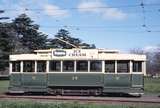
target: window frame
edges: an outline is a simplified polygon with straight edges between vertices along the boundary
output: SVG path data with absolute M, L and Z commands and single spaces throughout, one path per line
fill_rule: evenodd
M 130 60 L 117 60 L 117 68 L 116 73 L 119 74 L 130 74 Z M 127 65 L 127 71 L 119 71 L 118 67 L 119 63 L 123 63 L 124 62 L 125 63 L 126 61 Z M 121 70 L 122 70 L 122 69 L 121 68 Z
M 23 73 L 37 73 L 35 72 L 35 68 L 36 68 L 35 60 L 25 60 L 23 61 Z M 32 66 L 33 69 L 32 70 L 34 70 L 34 71 L 28 71 L 26 72 L 24 71 L 25 70 L 25 62 L 33 62 L 33 64 L 34 66 Z M 32 64 L 31 65 L 32 65 Z M 34 68 L 33 67 L 34 67 Z
M 21 73 L 21 61 L 11 61 L 10 63 L 12 64 L 12 69 L 11 72 L 14 73 Z M 12 70 L 16 68 L 13 68 L 14 66 L 13 67 L 13 62 L 19 62 L 19 71 L 14 71 Z M 10 66 L 10 68 L 11 68 L 11 67 Z
M 115 69 L 117 68 L 115 66 L 117 65 L 115 63 L 117 62 L 114 60 L 104 60 L 104 73 L 107 74 L 116 74 L 116 70 Z M 114 63 L 113 64 L 114 70 L 113 68 L 114 71 L 111 71 L 107 72 L 106 69 L 106 62 Z M 110 65 L 111 65 L 111 64 L 110 63 Z
M 89 72 L 94 73 L 103 73 L 103 68 L 102 63 L 103 65 L 102 60 L 90 60 L 89 65 Z M 92 70 L 91 67 L 92 69 L 91 64 L 91 62 L 100 62 L 101 66 L 101 69 L 97 71 L 98 70 Z
M 37 60 L 36 63 L 36 73 L 46 73 L 47 71 L 47 61 L 45 60 Z M 38 71 L 38 65 L 39 63 L 37 62 L 44 62 L 45 63 L 44 67 L 45 65 L 44 69 L 45 68 L 44 70 L 46 71 Z
M 49 67 L 48 72 L 51 73 L 58 73 L 62 72 L 62 69 L 61 71 L 62 67 L 61 61 L 62 62 L 61 60 L 49 60 Z M 59 61 L 59 66 L 60 68 L 58 70 L 54 69 L 56 70 L 51 70 L 51 62 L 55 62 L 58 63 Z M 55 63 L 54 65 L 56 65 Z
M 72 73 L 76 72 L 75 68 L 76 64 L 75 66 L 75 60 L 63 60 L 62 63 L 62 72 L 65 73 Z M 66 62 L 73 62 L 73 65 L 72 70 L 67 70 L 67 72 L 64 68 L 64 63 Z
M 82 73 L 88 72 L 86 73 L 90 72 L 88 70 L 89 65 L 88 60 L 76 60 L 76 72 L 84 72 Z M 86 68 L 85 66 L 86 70 L 78 70 L 78 62 L 86 62 L 87 66 Z
M 132 72 L 135 73 L 142 73 L 143 71 L 143 61 L 132 61 Z M 140 63 L 140 66 L 141 70 L 140 68 L 141 71 L 134 71 L 134 63 L 139 63 Z M 137 64 L 136 66 L 136 70 L 137 70 Z M 138 64 L 138 68 L 139 68 L 139 64 Z M 140 69 L 138 69 L 138 70 L 139 70 Z

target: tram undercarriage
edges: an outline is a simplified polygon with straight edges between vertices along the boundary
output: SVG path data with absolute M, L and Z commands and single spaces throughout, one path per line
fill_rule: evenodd
M 23 88 L 14 88 L 13 90 L 13 88 L 8 91 L 8 94 L 13 94 L 11 95 L 18 94 L 37 94 L 37 93 L 41 95 L 42 94 L 54 95 L 54 96 L 58 95 L 65 96 L 123 96 L 121 97 L 125 96 L 129 96 L 140 97 L 143 95 L 143 88 L 113 88 L 94 87 L 82 87 L 84 86 L 79 87 L 69 86 L 71 87 L 65 86 L 67 87 L 61 87 L 63 86 L 59 87 L 58 86 L 56 87 L 41 87 L 37 88 L 33 87 L 28 87 L 21 89 Z

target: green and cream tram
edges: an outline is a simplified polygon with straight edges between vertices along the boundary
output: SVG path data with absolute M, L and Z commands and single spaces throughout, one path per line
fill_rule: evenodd
M 69 94 L 94 95 L 100 95 L 108 93 L 125 93 L 129 94 L 138 95 L 142 94 L 144 86 L 143 77 L 146 73 L 146 55 L 126 54 L 122 54 L 115 50 L 97 49 L 74 49 L 58 49 L 40 50 L 36 50 L 31 54 L 24 54 L 10 55 L 10 80 L 9 93 L 16 93 L 39 92 L 44 92 L 56 95 L 56 94 L 61 95 Z

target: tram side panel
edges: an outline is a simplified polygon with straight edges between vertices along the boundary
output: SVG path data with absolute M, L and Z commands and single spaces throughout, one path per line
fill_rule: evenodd
M 104 90 L 103 92 L 111 93 L 118 92 L 116 93 L 124 92 L 122 93 L 129 92 L 130 89 L 129 89 L 131 86 L 131 74 L 105 74 L 104 77 Z
M 101 74 L 95 74 L 89 73 L 91 74 L 83 73 L 49 73 L 48 76 L 48 86 L 51 87 L 67 87 L 65 86 L 72 87 L 102 87 L 103 85 L 103 74 L 99 73 Z
M 104 77 L 104 86 L 107 87 L 130 87 L 131 85 L 131 74 L 105 74 Z
M 22 90 L 21 81 L 21 74 L 19 73 L 15 73 L 17 74 L 10 74 L 10 78 L 9 87 L 9 92 L 11 93 L 15 93 L 18 92 L 16 93 L 20 92 L 24 92 L 23 88 Z
M 28 74 L 22 74 L 21 78 L 22 77 L 21 83 L 22 81 L 22 87 L 24 88 L 25 92 L 46 92 L 47 88 L 46 84 L 47 82 L 47 75 L 45 74 L 36 74 L 28 73 L 30 74 L 26 73 Z
M 104 88 L 103 92 L 106 93 L 126 93 L 133 94 L 137 93 L 142 94 L 143 92 L 143 86 L 144 88 L 143 79 L 143 74 L 105 74 L 104 77 Z
M 20 74 L 11 74 L 10 77 L 10 81 L 9 92 L 12 93 L 17 93 L 32 92 L 47 92 L 47 75 L 45 74 L 35 74 L 29 73 L 25 74 L 24 73 Z

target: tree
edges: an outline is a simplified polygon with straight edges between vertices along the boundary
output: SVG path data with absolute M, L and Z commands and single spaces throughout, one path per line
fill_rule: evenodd
M 27 15 L 23 14 L 22 14 L 16 18 L 12 22 L 8 23 L 2 22 L 4 23 L 0 23 L 0 71 L 3 70 L 4 70 L 8 67 L 9 57 L 10 54 L 24 53 L 33 51 L 35 49 L 41 49 L 46 48 L 46 45 L 47 35 L 43 34 L 44 33 L 37 31 L 39 30 L 39 26 L 35 24 L 33 24 L 33 22 Z
M 29 53 L 30 52 L 37 49 L 42 49 L 46 48 L 47 35 L 43 34 L 43 33 L 38 31 L 39 29 L 39 25 L 35 24 L 33 24 L 33 22 L 26 14 L 22 14 L 16 18 L 15 19 L 12 23 L 15 31 L 16 31 L 17 35 L 18 39 L 19 37 L 20 43 L 18 44 L 22 44 L 23 47 L 27 47 L 25 48 L 28 49 Z
M 130 53 L 135 54 L 144 54 L 146 53 L 142 50 L 144 49 L 138 48 L 134 48 L 130 50 Z
M 159 51 L 155 52 L 154 57 L 154 64 L 155 70 L 155 74 L 159 74 L 160 76 L 160 48 L 156 49 Z
M 12 34 L 13 29 L 11 29 L 11 24 L 9 23 L 0 23 L 0 71 L 5 69 L 8 65 L 9 57 L 9 55 L 11 51 L 14 46 L 12 41 L 14 40 L 14 36 Z
M 53 39 L 49 39 L 48 44 L 48 48 L 57 48 L 70 49 L 75 47 L 73 46 L 86 49 L 90 48 L 88 49 L 91 49 L 96 48 L 94 44 L 90 44 L 92 45 L 86 43 L 82 43 L 82 41 L 78 38 L 71 37 L 69 31 L 68 31 L 64 29 L 60 29 L 56 35 L 54 36 L 57 38 Z

